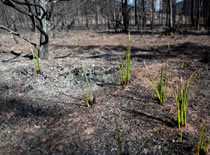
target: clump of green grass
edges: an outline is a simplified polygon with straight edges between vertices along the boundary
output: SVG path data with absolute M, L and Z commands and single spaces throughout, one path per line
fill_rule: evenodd
M 84 69 L 84 68 L 83 66 L 83 71 L 85 79 L 86 85 L 86 87 L 84 93 L 84 98 L 85 104 L 87 107 L 91 107 L 95 102 L 95 96 L 94 96 L 90 81 L 88 78 Z
M 151 82 L 152 87 L 154 91 L 155 96 L 160 104 L 163 105 L 165 102 L 167 98 L 167 79 L 166 75 L 167 76 L 165 71 L 163 67 L 162 66 L 160 74 L 160 78 L 158 82 L 156 83 L 152 81 Z
M 132 69 L 132 65 L 131 50 L 131 41 L 132 43 L 130 34 L 129 32 L 128 37 L 129 39 L 128 40 L 129 44 L 128 42 L 128 47 L 126 52 L 125 54 L 125 58 L 120 67 L 120 84 L 123 86 L 127 85 L 131 79 Z
M 89 86 L 85 91 L 84 98 L 85 104 L 87 107 L 91 107 L 95 102 L 95 96 L 94 96 L 91 88 Z
M 32 53 L 33 55 L 33 60 L 35 68 L 35 71 L 37 75 L 40 74 L 41 74 L 41 68 L 39 54 L 39 50 L 36 48 L 35 47 Z
M 190 78 L 185 81 L 181 78 L 180 83 L 177 88 L 176 92 L 175 97 L 177 108 L 177 118 L 178 128 L 185 127 L 187 123 L 187 116 L 189 101 L 189 96 L 190 86 L 191 86 L 196 74 L 196 72 L 194 72 L 190 77 Z
M 208 148 L 210 144 L 210 140 L 208 140 L 206 133 L 207 133 L 207 129 L 204 125 L 201 129 L 200 134 L 199 142 L 196 147 L 196 155 L 207 155 L 208 153 Z
M 186 83 L 181 82 L 181 84 L 178 89 L 178 91 L 176 95 L 176 99 L 177 111 L 177 119 L 179 129 L 181 127 L 185 127 L 187 122 L 187 115 L 189 100 L 189 87 L 188 82 Z

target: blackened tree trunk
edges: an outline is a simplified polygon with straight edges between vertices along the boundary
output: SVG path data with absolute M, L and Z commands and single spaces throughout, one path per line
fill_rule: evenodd
M 196 7 L 197 5 L 196 10 L 196 20 L 195 25 L 196 23 L 196 29 L 199 30 L 200 28 L 199 21 L 200 23 L 200 17 L 201 7 L 200 9 L 201 5 L 201 0 L 197 0 L 196 3 Z
M 193 27 L 195 26 L 194 13 L 194 0 L 191 0 L 191 23 Z
M 135 0 L 135 25 L 138 25 L 138 14 L 137 11 L 138 13 L 137 8 L 137 0 Z
M 99 17 L 99 8 L 97 2 L 97 0 L 95 0 L 95 20 L 96 28 L 98 28 L 98 23 L 99 25 L 98 21 Z
M 42 32 L 40 34 L 40 48 L 39 55 L 41 59 L 47 59 L 48 57 L 48 47 L 49 41 L 48 32 L 48 28 L 49 22 L 47 18 L 47 15 L 43 15 L 48 12 L 47 8 L 47 4 L 48 2 L 44 0 L 40 0 L 40 4 L 44 10 L 39 11 L 42 13 L 40 15 L 43 17 L 39 19 L 41 19 L 40 24 L 42 28 Z
M 207 10 L 207 17 L 206 15 L 207 21 L 207 27 L 209 35 L 210 33 L 210 1 L 208 1 L 207 7 L 208 5 Z M 210 59 L 209 58 L 209 60 L 210 60 Z
M 170 27 L 170 23 L 171 25 L 170 20 L 171 22 L 170 18 L 171 17 L 170 14 L 171 7 L 170 9 L 171 4 L 170 6 L 170 0 L 167 0 L 166 4 L 167 2 L 166 7 L 166 26 L 169 27 Z
M 151 4 L 152 3 L 151 5 L 152 9 L 151 25 L 151 29 L 153 29 L 154 21 L 154 17 L 155 7 L 155 3 L 154 5 L 155 1 L 156 0 L 152 0 Z
M 167 3 L 167 11 L 166 9 L 167 13 L 167 17 L 166 24 L 168 26 L 168 30 L 171 32 L 174 32 L 175 30 L 176 13 L 176 0 L 168 0 Z
M 145 28 L 146 24 L 146 19 L 145 6 L 145 0 L 142 0 L 142 17 L 143 15 L 142 22 L 142 28 Z
M 172 17 L 172 31 L 175 31 L 176 27 L 176 0 L 171 0 L 172 2 L 172 13 L 171 11 L 172 15 L 171 14 Z
M 123 24 L 124 28 L 123 29 L 124 32 L 128 32 L 129 22 L 128 7 L 128 0 L 122 0 L 122 10 Z

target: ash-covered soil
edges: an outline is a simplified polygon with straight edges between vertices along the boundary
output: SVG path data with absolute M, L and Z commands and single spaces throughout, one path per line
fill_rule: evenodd
M 132 34 L 132 43 L 133 73 L 131 82 L 123 89 L 119 84 L 119 67 L 128 43 L 127 34 L 114 34 L 87 32 L 75 32 L 67 33 L 61 32 L 51 39 L 50 48 L 50 59 L 41 61 L 42 74 L 37 76 L 34 70 L 33 62 L 30 58 L 30 47 L 20 40 L 17 44 L 7 34 L 0 35 L 0 155 L 39 155 L 100 154 L 118 154 L 173 155 L 186 155 L 194 154 L 196 145 L 198 141 L 200 127 L 205 123 L 208 129 L 208 136 L 210 136 L 210 88 L 209 65 L 207 61 L 207 56 L 210 51 L 210 37 L 203 35 L 179 35 L 169 36 Z M 176 105 L 173 96 L 173 89 L 180 77 L 187 78 L 195 71 L 199 71 L 199 77 L 192 86 L 190 93 L 190 101 L 187 126 L 183 133 L 183 142 L 180 142 L 180 138 L 176 120 Z M 161 67 L 167 65 L 169 81 L 169 97 L 164 105 L 158 105 L 147 79 L 158 77 Z M 96 98 L 95 104 L 91 108 L 86 107 L 83 99 L 87 84 L 85 76 L 90 80 L 90 84 Z M 29 36 L 36 40 L 36 33 Z

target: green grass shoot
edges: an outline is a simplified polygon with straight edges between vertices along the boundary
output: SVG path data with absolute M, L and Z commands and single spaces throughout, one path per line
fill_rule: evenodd
M 35 68 L 36 75 L 37 74 L 41 74 L 41 68 L 39 54 L 39 50 L 36 48 L 35 47 L 33 53 L 32 51 L 33 56 L 33 60 Z
M 154 95 L 155 97 L 161 105 L 163 105 L 167 99 L 167 77 L 165 69 L 162 67 L 160 72 L 160 76 L 159 80 L 155 81 L 149 80 L 151 81 L 149 81 L 151 85 L 154 92 Z
M 196 76 L 196 72 L 194 72 L 190 77 L 190 78 L 185 81 L 182 79 L 180 80 L 180 84 L 179 84 L 177 89 L 176 92 L 175 97 L 177 108 L 177 118 L 178 128 L 185 127 L 187 123 L 187 116 L 189 101 L 189 95 L 190 87 L 192 84 L 192 83 Z
M 208 149 L 210 144 L 210 140 L 208 140 L 207 135 L 207 130 L 206 126 L 203 126 L 200 131 L 199 143 L 197 144 L 196 149 L 196 155 L 207 155 L 208 153 Z
M 90 81 L 87 76 L 86 73 L 85 69 L 83 66 L 83 71 L 85 79 L 86 85 L 86 86 L 84 94 L 84 98 L 85 104 L 87 107 L 91 107 L 94 103 L 95 102 L 95 98 L 93 92 Z
M 131 79 L 132 69 L 132 65 L 131 50 L 131 41 L 132 43 L 130 34 L 129 32 L 128 37 L 128 46 L 127 50 L 125 54 L 125 58 L 122 63 L 120 67 L 120 84 L 123 86 L 127 85 Z

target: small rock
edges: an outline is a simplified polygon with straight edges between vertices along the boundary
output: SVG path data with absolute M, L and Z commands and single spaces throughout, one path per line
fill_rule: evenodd
M 84 133 L 89 135 L 93 133 L 94 133 L 95 129 L 94 131 L 94 128 L 90 127 L 88 128 L 84 131 Z

